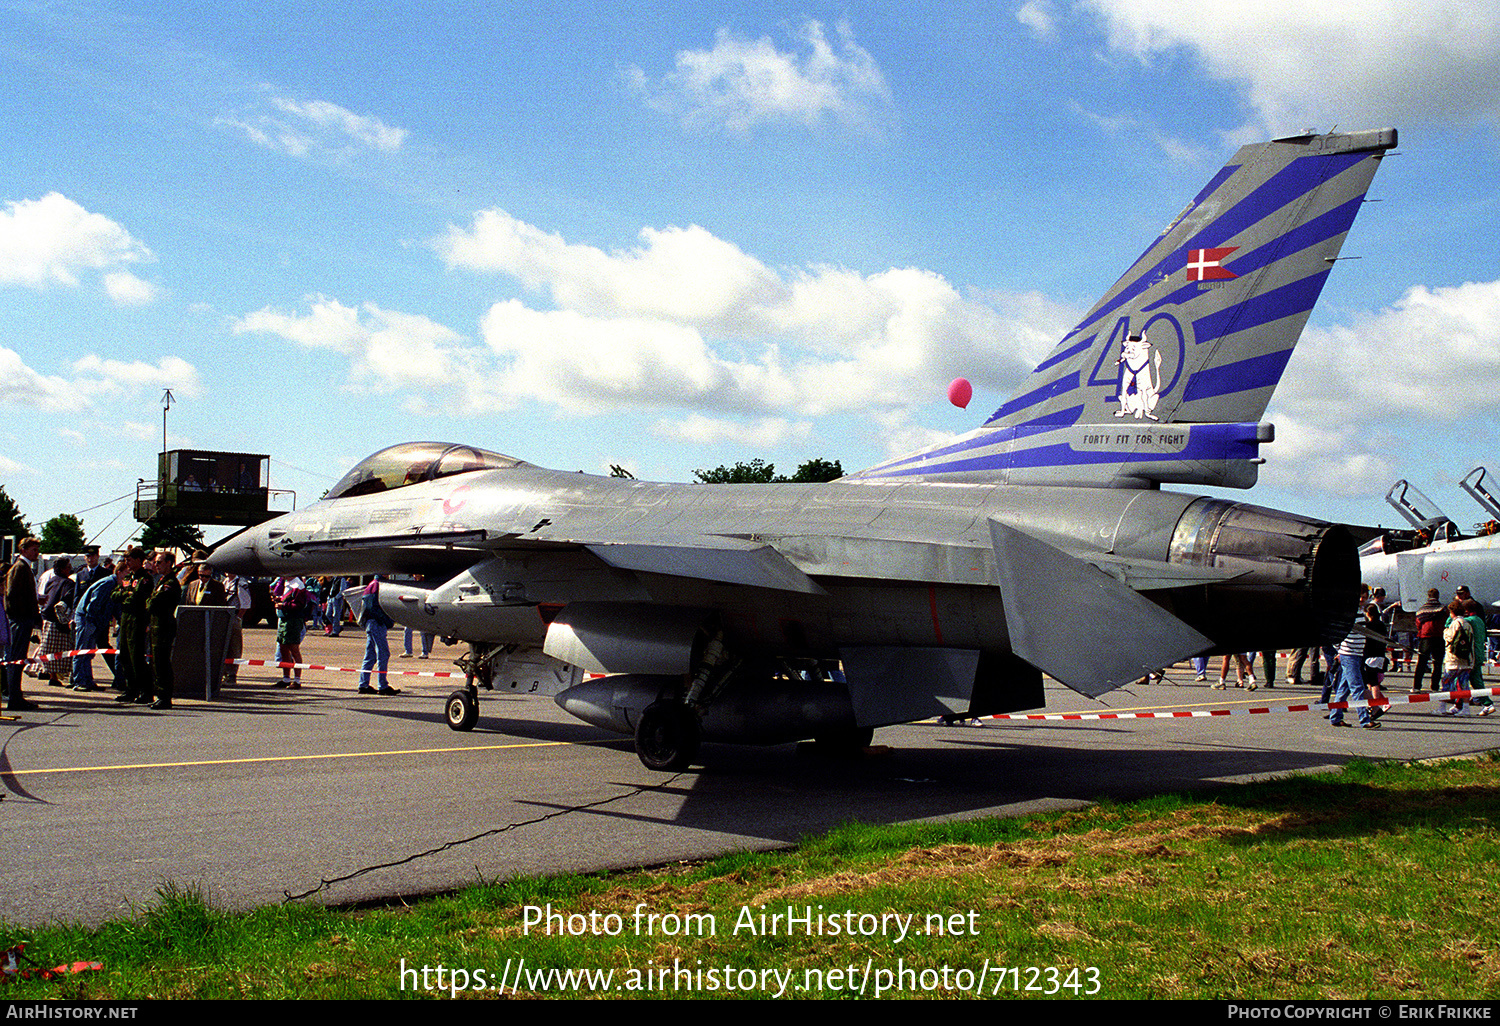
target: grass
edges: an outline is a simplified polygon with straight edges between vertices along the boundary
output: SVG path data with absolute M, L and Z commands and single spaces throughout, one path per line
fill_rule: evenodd
M 348 909 L 289 904 L 240 914 L 218 911 L 197 890 L 165 885 L 153 907 L 99 927 L 0 928 L 5 945 L 26 941 L 27 955 L 46 966 L 84 958 L 104 962 L 103 972 L 6 984 L 5 998 L 384 998 L 456 993 L 491 997 L 502 971 L 513 985 L 522 959 L 529 974 L 560 970 L 612 971 L 613 992 L 632 996 L 762 996 L 784 985 L 796 996 L 873 995 L 881 983 L 889 996 L 960 996 L 981 986 L 986 996 L 1044 997 L 1047 986 L 1070 998 L 1093 990 L 1105 998 L 1495 998 L 1500 995 L 1500 944 L 1494 928 L 1494 861 L 1500 850 L 1500 759 L 1492 757 L 1427 765 L 1354 763 L 1339 772 L 1022 818 L 908 827 L 849 825 L 784 852 L 752 854 L 627 873 L 531 878 L 484 884 L 408 906 Z M 762 933 L 759 917 L 788 909 L 821 917 L 824 935 Z M 505 996 L 588 996 L 586 984 L 527 976 Z M 828 933 L 830 920 L 858 925 L 862 916 L 890 932 Z M 571 914 L 582 935 L 543 928 L 548 905 L 566 927 Z M 913 916 L 904 941 L 893 916 Z M 675 966 L 700 976 L 660 976 Z M 1055 977 L 1027 969 L 1051 966 Z

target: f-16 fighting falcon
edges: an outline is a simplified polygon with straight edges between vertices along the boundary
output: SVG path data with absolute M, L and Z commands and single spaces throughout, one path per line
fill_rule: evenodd
M 1091 697 L 1190 655 L 1329 643 L 1347 632 L 1360 578 L 1355 545 L 1344 527 L 1246 504 L 1161 490 L 1163 483 L 1250 488 L 1274 428 L 1260 421 L 1381 161 L 1398 137 L 1391 129 L 1294 137 L 1242 147 L 1031 375 L 1021 391 L 972 433 L 825 484 L 723 485 L 645 483 L 558 471 L 464 445 L 414 442 L 379 451 L 352 469 L 321 501 L 237 535 L 217 548 L 214 563 L 238 574 L 420 574 L 428 587 L 381 584 L 380 603 L 397 623 L 467 641 L 467 686 L 449 697 L 446 719 L 455 730 L 475 725 L 479 688 L 545 693 L 585 721 L 635 736 L 640 759 L 652 769 L 682 768 L 695 758 L 700 740 L 770 744 L 810 737 L 832 748 L 867 744 L 874 727 L 940 715 L 974 716 L 1041 707 L 1043 672 Z

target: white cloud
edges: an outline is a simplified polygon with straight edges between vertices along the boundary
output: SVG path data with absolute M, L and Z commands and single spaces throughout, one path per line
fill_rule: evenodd
M 256 123 L 228 117 L 220 117 L 215 123 L 241 129 L 253 143 L 265 148 L 275 150 L 297 157 L 306 156 L 313 148 L 314 140 L 307 135 L 298 133 L 268 117 L 262 116 Z
M 0 346 L 0 404 L 77 411 L 92 406 L 95 397 L 136 393 L 143 390 L 170 387 L 186 398 L 202 395 L 203 385 L 195 367 L 181 358 L 168 356 L 153 364 L 142 361 L 126 362 L 101 358 L 92 354 L 81 357 L 72 364 L 74 378 L 40 374 L 25 364 L 19 353 Z
M 1017 20 L 1028 27 L 1040 37 L 1049 41 L 1056 37 L 1057 12 L 1055 5 L 1049 0 L 1029 0 L 1017 10 L 1016 16 Z
M 912 422 L 909 409 L 879 412 L 872 421 L 873 436 L 878 439 L 886 457 L 893 458 L 952 441 L 958 436 L 953 433 L 931 428 Z
M 347 109 L 327 101 L 320 100 L 300 102 L 281 97 L 272 97 L 271 102 L 277 108 L 319 126 L 347 136 L 372 148 L 387 152 L 393 152 L 401 148 L 409 133 L 404 129 L 387 125 L 376 118 L 358 115 Z
M 29 465 L 18 462 L 0 454 L 0 474 L 10 477 L 20 474 L 35 475 L 40 472 Z
M 247 112 L 241 115 L 219 117 L 216 123 L 240 129 L 254 144 L 296 157 L 321 156 L 349 157 L 373 150 L 390 153 L 400 150 L 409 134 L 407 130 L 389 125 L 374 117 L 358 114 L 336 104 L 323 100 L 299 101 L 279 96 L 272 96 L 267 100 L 275 112 Z
M 67 409 L 78 401 L 67 379 L 40 374 L 25 364 L 20 354 L 0 345 L 0 404 L 59 410 Z
M 1387 458 L 1417 431 L 1423 436 L 1444 424 L 1478 425 L 1491 423 L 1500 413 L 1500 280 L 1439 287 L 1413 286 L 1395 304 L 1377 312 L 1358 314 L 1336 327 L 1308 326 L 1267 415 L 1277 426 L 1277 441 L 1265 451 L 1269 460 L 1262 479 L 1274 486 L 1318 489 L 1336 494 L 1363 494 L 1386 487 L 1399 473 L 1414 473 L 1413 468 L 1397 467 Z
M 348 354 L 357 352 L 370 331 L 359 322 L 359 311 L 322 296 L 308 298 L 312 311 L 306 315 L 286 314 L 268 308 L 249 314 L 235 322 L 233 329 L 237 334 L 255 332 L 274 334 L 308 348 L 329 348 Z
M 964 295 L 938 274 L 915 268 L 896 268 L 870 275 L 840 267 L 818 266 L 778 272 L 700 227 L 645 229 L 636 248 L 612 251 L 568 242 L 496 210 L 477 215 L 470 229 L 453 228 L 434 244 L 449 266 L 505 272 L 559 307 L 542 311 L 515 299 L 496 304 L 481 322 L 481 335 L 502 363 L 501 386 L 516 396 L 541 399 L 578 413 L 632 406 L 704 408 L 765 417 L 803 417 L 872 407 L 907 408 L 939 400 L 950 377 L 962 373 L 983 386 L 1006 389 L 1047 352 L 1077 315 L 1036 295 Z
M 152 259 L 149 249 L 133 237 L 122 226 L 101 214 L 93 213 L 55 191 L 37 200 L 11 201 L 0 214 L 0 283 L 42 287 L 48 284 L 79 285 L 78 273 L 84 269 L 99 270 Z
M 1263 485 L 1297 494 L 1322 493 L 1355 497 L 1366 497 L 1387 488 L 1399 473 L 1386 455 L 1391 451 L 1392 436 L 1359 419 L 1332 426 L 1326 426 L 1279 413 L 1272 417 L 1276 427 L 1276 441 L 1260 450 L 1267 461 L 1258 479 Z
M 1286 0 L 1280 3 L 1239 0 L 1189 8 L 1168 0 L 1078 0 L 1077 7 L 1094 13 L 1102 21 L 1110 48 L 1147 63 L 1179 49 L 1191 52 L 1214 78 L 1243 85 L 1257 121 L 1253 135 L 1337 124 L 1351 128 L 1370 128 L 1421 121 L 1440 123 L 1481 119 L 1500 126 L 1500 77 L 1493 72 L 1500 59 L 1500 11 L 1491 3 L 1456 4 L 1441 0 Z
M 792 422 L 782 418 L 761 418 L 746 422 L 726 420 L 694 413 L 678 419 L 660 419 L 651 427 L 652 433 L 669 440 L 703 444 L 727 441 L 737 443 L 753 449 L 767 449 L 794 440 L 801 441 L 810 437 L 812 425 L 807 421 Z
M 1128 132 L 1147 137 L 1173 162 L 1183 164 L 1199 162 L 1208 154 L 1203 148 L 1164 132 L 1150 116 L 1129 114 L 1103 115 L 1087 109 L 1076 101 L 1069 105 L 1075 112 L 1092 122 L 1104 132 L 1112 136 Z
M 1371 417 L 1410 418 L 1413 414 L 1429 420 L 1449 420 L 1459 417 L 1493 417 L 1500 413 L 1500 280 L 1431 288 L 1420 285 L 1412 287 L 1393 305 L 1378 312 L 1355 315 L 1347 324 L 1326 328 L 1308 327 L 1289 371 L 1287 388 L 1278 393 L 1278 404 L 1313 422 L 1327 427 Z
M 798 32 L 800 46 L 794 51 L 779 51 L 768 37 L 750 41 L 721 28 L 711 49 L 678 52 L 673 70 L 654 82 L 640 68 L 630 68 L 629 79 L 656 108 L 677 116 L 689 126 L 720 126 L 743 133 L 758 124 L 789 122 L 815 126 L 827 119 L 866 130 L 876 130 L 891 117 L 891 94 L 883 74 L 870 53 L 856 43 L 847 21 L 836 25 L 836 42 L 829 41 L 820 22 L 808 20 Z
M 156 298 L 157 290 L 154 284 L 126 271 L 118 271 L 106 274 L 104 279 L 106 290 L 112 300 L 122 306 L 136 306 L 148 304 Z
M 89 395 L 126 393 L 141 390 L 170 388 L 185 399 L 203 395 L 203 384 L 196 368 L 185 360 L 174 356 L 164 357 L 155 364 L 138 361 L 127 362 L 103 358 L 90 354 L 75 361 L 72 368 L 79 375 L 74 385 Z
M 791 399 L 791 386 L 774 357 L 759 364 L 728 360 L 713 352 L 695 328 L 658 319 L 592 317 L 571 310 L 537 311 L 511 299 L 494 305 L 481 321 L 481 334 L 504 365 L 501 375 L 509 392 L 518 397 L 543 399 L 575 413 L 595 413 L 630 406 L 690 406 L 708 403 L 723 408 L 750 411 Z
M 401 388 L 456 391 L 464 396 L 468 410 L 497 406 L 483 375 L 476 372 L 475 356 L 458 333 L 424 316 L 387 310 L 369 302 L 353 308 L 325 296 L 310 296 L 307 314 L 289 314 L 267 308 L 240 317 L 232 326 L 236 334 L 258 333 L 275 335 L 309 348 L 331 349 L 351 358 L 351 383 L 371 386 L 386 393 Z
M 782 298 L 787 290 L 774 272 L 733 245 L 698 227 L 655 229 L 647 227 L 639 234 L 643 244 L 633 249 L 607 252 L 592 246 L 568 243 L 557 233 L 549 233 L 517 219 L 500 209 L 477 213 L 470 231 L 454 226 L 435 245 L 448 266 L 497 271 L 516 277 L 527 289 L 547 292 L 554 304 L 591 315 L 656 317 L 729 327 L 740 310 Z
M 656 433 L 683 440 L 738 439 L 758 444 L 805 437 L 811 416 L 853 412 L 877 417 L 942 401 L 947 381 L 961 373 L 981 387 L 1006 392 L 1047 353 L 1079 314 L 1036 293 L 963 294 L 941 276 L 918 268 L 894 268 L 874 274 L 825 265 L 778 271 L 698 226 L 643 229 L 634 248 L 608 250 L 568 241 L 497 210 L 479 213 L 469 228 L 453 228 L 432 243 L 449 267 L 500 272 L 550 301 L 551 309 L 513 298 L 495 303 L 480 320 L 481 347 L 429 318 L 312 295 L 300 312 L 263 308 L 234 321 L 234 332 L 270 334 L 309 348 L 330 350 L 350 360 L 350 382 L 410 393 L 409 406 L 471 413 L 505 409 L 530 399 L 579 415 L 631 409 L 694 411 L 696 417 L 658 420 Z

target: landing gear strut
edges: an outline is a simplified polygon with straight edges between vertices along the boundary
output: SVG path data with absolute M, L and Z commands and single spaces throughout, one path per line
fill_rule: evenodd
M 479 715 L 478 702 L 478 688 L 493 690 L 494 667 L 514 646 L 488 646 L 471 643 L 468 652 L 454 662 L 465 672 L 465 688 L 451 693 L 445 704 L 445 719 L 450 729 L 463 732 L 471 731 L 477 723 Z
M 702 712 L 724 686 L 741 661 L 727 651 L 722 630 L 714 629 L 707 637 L 682 697 L 660 698 L 643 711 L 636 730 L 636 752 L 643 765 L 652 770 L 676 771 L 686 768 L 695 758 L 700 744 Z

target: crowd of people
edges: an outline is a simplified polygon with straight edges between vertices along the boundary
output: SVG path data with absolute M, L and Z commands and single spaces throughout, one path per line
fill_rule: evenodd
M 23 538 L 14 561 L 3 573 L 4 615 L 0 617 L 0 651 L 4 657 L 4 700 L 8 710 L 37 710 L 38 704 L 24 694 L 26 676 L 80 692 L 101 690 L 94 677 L 94 657 L 98 649 L 111 674 L 117 702 L 171 709 L 174 686 L 171 659 L 176 632 L 176 612 L 180 605 L 228 606 L 233 612 L 223 681 L 234 684 L 243 650 L 243 627 L 255 604 L 249 581 L 231 574 L 217 575 L 205 551 L 178 566 L 169 550 L 148 553 L 136 546 L 125 551 L 117 563 L 90 546 L 77 569 L 66 555 L 40 573 L 40 540 Z M 396 625 L 379 605 L 379 577 L 360 585 L 341 577 L 277 578 L 269 588 L 277 625 L 275 659 L 283 674 L 276 686 L 294 689 L 301 687 L 302 641 L 310 629 L 336 637 L 352 622 L 366 634 L 366 653 L 358 691 L 365 694 L 399 695 L 386 676 L 390 654 L 387 632 Z M 422 632 L 420 659 L 429 658 L 435 635 Z M 413 656 L 414 631 L 406 629 L 403 657 Z
M 322 629 L 327 636 L 338 636 L 350 621 L 361 627 L 366 635 L 366 647 L 357 691 L 362 694 L 397 695 L 401 689 L 390 686 L 387 675 L 390 652 L 387 633 L 395 624 L 379 604 L 379 587 L 381 578 L 377 576 L 366 585 L 356 588 L 347 579 L 323 577 L 307 580 L 297 577 L 277 579 L 271 586 L 271 594 L 277 613 L 277 662 L 283 665 L 283 677 L 278 686 L 295 689 L 300 687 L 301 669 L 295 665 L 302 661 L 300 644 L 309 629 Z M 421 659 L 429 657 L 435 635 L 423 633 Z M 406 628 L 404 657 L 412 656 L 413 631 Z M 378 687 L 371 684 L 372 674 L 378 681 Z
M 1411 616 L 1404 614 L 1400 602 L 1388 602 L 1383 588 L 1362 587 L 1349 632 L 1337 646 L 1302 648 L 1292 652 L 1285 680 L 1290 687 L 1302 685 L 1301 672 L 1307 666 L 1311 686 L 1321 686 L 1320 704 L 1355 703 L 1360 726 L 1375 729 L 1390 705 L 1383 688 L 1387 669 L 1403 669 L 1413 672 L 1411 694 L 1421 694 L 1425 677 L 1431 692 L 1451 693 L 1486 689 L 1482 671 L 1489 657 L 1488 625 L 1483 607 L 1463 585 L 1445 606 L 1437 589 L 1428 589 L 1426 602 Z M 1235 671 L 1234 686 L 1254 691 L 1260 686 L 1254 671 L 1257 652 L 1225 654 L 1214 690 L 1227 688 L 1231 666 Z M 1442 701 L 1437 710 L 1444 715 L 1491 715 L 1496 707 L 1487 695 L 1469 701 Z M 1276 651 L 1259 652 L 1266 688 L 1276 687 Z M 1209 657 L 1196 657 L 1191 660 L 1198 682 L 1209 682 Z M 1326 717 L 1334 727 L 1345 725 L 1345 709 L 1333 709 Z
M 37 704 L 25 696 L 23 682 L 28 674 L 55 686 L 69 686 L 80 693 L 99 689 L 93 674 L 94 649 L 112 648 L 104 658 L 112 674 L 117 702 L 148 705 L 157 710 L 171 709 L 174 685 L 170 653 L 175 643 L 178 607 L 183 604 L 227 604 L 225 585 L 215 581 L 217 591 L 205 588 L 202 569 L 185 594 L 173 553 L 163 549 L 150 554 L 138 546 L 127 549 L 117 562 L 100 559 L 96 546 L 86 551 L 83 566 L 75 569 L 70 558 L 63 556 L 39 576 L 40 541 L 26 537 L 5 577 L 3 630 L 6 656 L 4 679 L 7 710 L 36 710 Z M 40 632 L 37 650 L 30 652 L 32 635 Z

